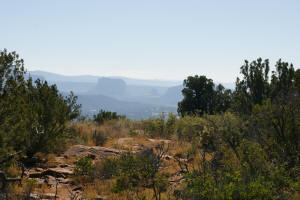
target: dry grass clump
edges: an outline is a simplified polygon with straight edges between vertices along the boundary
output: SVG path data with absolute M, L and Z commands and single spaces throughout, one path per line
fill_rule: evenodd
M 87 199 L 96 199 L 98 196 L 98 194 L 96 190 L 95 189 L 94 185 L 87 185 L 84 189 L 82 194 L 82 198 Z
M 119 149 L 129 151 L 136 151 L 144 149 L 153 147 L 155 145 L 144 136 L 141 135 L 133 138 L 131 137 L 119 138 L 115 138 L 110 140 L 106 142 L 105 147 Z
M 59 164 L 58 163 L 56 159 L 56 156 L 53 154 L 52 153 L 48 154 L 43 153 L 39 152 L 34 155 L 34 156 L 38 158 L 44 162 L 40 163 L 41 165 L 40 167 L 48 168 L 55 167 Z
M 19 167 L 15 166 L 11 165 L 13 166 L 10 166 L 5 170 L 8 177 L 17 177 L 21 175 L 21 169 L 20 171 Z
M 77 143 L 89 146 L 94 146 L 99 145 L 101 146 L 105 144 L 105 140 L 112 140 L 116 138 L 130 137 L 130 135 L 135 126 L 135 122 L 132 121 L 128 119 L 118 119 L 120 120 L 115 120 L 105 121 L 103 124 L 99 125 L 98 124 L 91 121 L 77 122 L 79 123 L 72 124 L 72 129 L 77 138 Z M 103 142 L 99 143 L 97 138 L 99 138 L 100 137 L 95 137 L 95 135 L 101 135 L 103 138 Z
M 11 183 L 9 184 L 7 189 L 8 199 L 14 199 L 18 200 L 25 199 L 30 199 L 31 194 L 36 194 L 38 198 L 44 196 L 42 195 L 49 191 L 49 187 L 44 184 L 38 184 L 37 180 L 33 178 L 24 178 L 21 184 L 17 183 Z

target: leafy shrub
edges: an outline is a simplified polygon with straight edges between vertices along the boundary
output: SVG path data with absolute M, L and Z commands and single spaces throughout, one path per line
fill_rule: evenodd
M 75 163 L 74 174 L 78 176 L 82 176 L 91 175 L 91 172 L 92 174 L 94 168 L 92 158 L 88 157 L 84 157 L 82 158 L 81 158 L 77 161 Z
M 104 123 L 106 121 L 113 120 L 122 119 L 120 118 L 125 118 L 125 116 L 119 115 L 115 112 L 105 111 L 101 109 L 99 113 L 93 116 L 93 120 L 98 124 L 100 125 Z
M 175 115 L 171 113 L 168 115 L 168 119 L 166 120 L 165 114 L 163 112 L 160 117 L 155 119 L 151 118 L 144 120 L 141 121 L 141 128 L 143 129 L 147 136 L 151 137 L 152 138 L 159 137 L 164 138 L 168 138 L 175 133 L 176 121 L 176 115 Z
M 128 190 L 131 191 L 137 191 L 141 188 L 152 188 L 155 194 L 156 192 L 155 198 L 158 199 L 158 195 L 166 190 L 168 186 L 166 179 L 158 171 L 160 164 L 159 157 L 152 151 L 146 151 L 139 154 L 135 155 L 131 153 L 125 153 L 120 156 L 120 158 L 114 159 L 106 159 L 102 165 L 100 172 L 102 178 L 109 178 L 116 177 L 116 182 L 112 190 L 113 192 L 117 193 Z
M 102 164 L 99 171 L 99 177 L 103 177 L 104 179 L 108 179 L 113 177 L 113 176 L 117 175 L 117 160 L 113 159 L 105 159 Z
M 33 156 L 36 152 L 53 153 L 61 151 L 65 143 L 65 133 L 67 129 L 66 123 L 78 117 L 80 106 L 76 104 L 77 97 L 71 93 L 69 97 L 65 97 L 60 93 L 55 85 L 49 85 L 46 81 L 36 80 L 35 82 L 30 78 L 25 78 L 26 72 L 24 68 L 24 63 L 15 52 L 9 53 L 5 50 L 0 52 L 0 133 L 1 137 L 0 152 L 0 157 L 8 154 L 14 151 L 25 151 L 29 157 Z
M 205 120 L 199 117 L 191 116 L 185 116 L 177 121 L 176 126 L 176 134 L 179 140 L 187 141 L 191 141 L 200 136 L 200 134 L 204 127 L 205 121 Z

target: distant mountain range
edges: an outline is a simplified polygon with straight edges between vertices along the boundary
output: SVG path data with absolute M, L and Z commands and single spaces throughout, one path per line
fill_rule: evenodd
M 156 80 L 149 80 L 135 79 L 124 77 L 104 77 L 87 75 L 77 76 L 68 76 L 42 71 L 29 71 L 27 75 L 35 79 L 47 80 L 46 81 L 51 84 L 56 84 L 59 90 L 65 94 L 73 91 L 78 97 L 78 103 L 82 104 L 82 113 L 91 116 L 101 109 L 117 112 L 132 119 L 145 119 L 151 117 L 157 117 L 163 112 L 168 113 L 170 112 L 177 113 L 177 103 L 183 98 L 181 91 L 183 88 L 182 81 Z M 228 88 L 233 88 L 233 84 L 222 84 Z
M 95 83 L 97 82 L 99 78 L 104 78 L 100 76 L 87 75 L 71 76 L 62 75 L 54 73 L 37 70 L 35 71 L 29 71 L 28 73 L 32 76 L 37 76 L 47 78 L 47 81 L 53 81 L 74 82 Z M 150 80 L 138 79 L 131 78 L 119 76 L 111 76 L 106 78 L 119 79 L 121 79 L 125 81 L 127 85 L 132 85 L 153 86 L 157 86 L 170 87 L 176 85 L 182 84 L 182 81 L 176 80 L 160 80 L 154 79 Z

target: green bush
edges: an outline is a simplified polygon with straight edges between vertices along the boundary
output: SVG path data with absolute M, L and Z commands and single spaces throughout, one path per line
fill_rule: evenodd
M 176 124 L 176 134 L 179 140 L 186 141 L 191 141 L 200 136 L 200 134 L 204 127 L 206 121 L 202 118 L 194 116 L 185 116 L 177 121 Z
M 148 136 L 152 138 L 158 137 L 163 138 L 169 138 L 175 133 L 176 119 L 176 115 L 175 115 L 171 113 L 168 116 L 167 121 L 164 113 L 162 113 L 160 117 L 155 119 L 151 118 L 144 120 L 141 121 L 141 126 L 144 131 L 146 134 Z
M 67 128 L 67 123 L 76 118 L 79 114 L 80 105 L 76 104 L 77 97 L 71 93 L 69 97 L 65 97 L 60 93 L 55 85 L 48 85 L 47 81 L 36 80 L 35 82 L 30 78 L 25 78 L 26 74 L 23 60 L 14 52 L 9 53 L 5 50 L 0 52 L 0 133 L 1 137 L 0 150 L 0 158 L 5 156 L 10 153 L 17 151 L 25 151 L 29 157 L 33 156 L 36 152 L 52 153 L 61 151 L 65 143 L 65 139 Z
M 156 193 L 158 195 L 166 190 L 168 186 L 167 179 L 158 172 L 159 166 L 159 159 L 156 154 L 151 151 L 146 151 L 139 154 L 135 155 L 131 153 L 126 153 L 122 154 L 120 158 L 114 159 L 106 159 L 103 164 L 100 170 L 101 178 L 109 178 L 116 177 L 117 179 L 112 191 L 116 193 L 128 190 L 129 191 L 137 191 L 141 188 L 152 188 Z M 158 196 L 155 198 L 158 199 Z
M 102 165 L 99 170 L 99 177 L 103 177 L 104 179 L 108 179 L 113 177 L 117 175 L 117 166 L 118 168 L 117 164 L 118 164 L 116 159 L 105 159 L 102 164 Z
M 120 118 L 125 118 L 125 116 L 119 115 L 115 112 L 105 111 L 101 109 L 99 113 L 93 116 L 93 120 L 98 124 L 100 125 L 104 123 L 106 121 L 113 120 L 122 119 Z
M 84 157 L 82 158 L 81 158 L 75 162 L 74 175 L 78 176 L 82 176 L 91 175 L 91 174 L 93 171 L 94 167 L 93 163 L 92 158 L 88 157 Z

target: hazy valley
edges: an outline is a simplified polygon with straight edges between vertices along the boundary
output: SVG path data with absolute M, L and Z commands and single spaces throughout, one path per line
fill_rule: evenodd
M 183 99 L 181 91 L 183 88 L 182 81 L 154 80 L 135 79 L 123 77 L 104 77 L 87 75 L 77 76 L 67 76 L 41 71 L 29 71 L 27 76 L 31 76 L 34 80 L 38 78 L 46 81 L 51 84 L 55 84 L 59 90 L 65 94 L 67 94 L 72 90 L 78 97 L 78 103 L 82 104 L 82 114 L 84 115 L 91 116 L 99 111 L 100 109 L 112 111 L 126 116 L 131 119 L 146 119 L 150 117 L 159 117 L 163 113 L 177 113 L 177 103 Z M 234 83 L 221 83 L 226 87 L 230 89 L 234 88 Z

